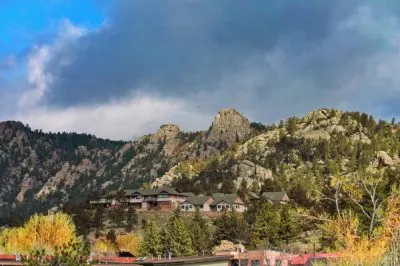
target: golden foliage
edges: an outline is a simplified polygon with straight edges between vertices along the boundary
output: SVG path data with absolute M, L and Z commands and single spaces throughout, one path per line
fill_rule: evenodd
M 56 247 L 60 247 L 63 245 L 68 243 L 72 240 L 76 240 L 75 227 L 71 219 L 67 214 L 61 213 L 54 213 L 56 214 L 44 215 L 33 215 L 22 227 L 7 229 L 0 232 L 0 249 L 7 253 L 13 253 L 15 252 L 25 254 L 36 249 L 44 249 L 47 254 L 53 254 Z
M 391 244 L 394 240 L 400 228 L 400 196 L 394 195 L 388 198 L 386 210 L 383 218 L 382 225 L 376 229 L 373 235 L 369 237 L 367 235 L 358 233 L 359 221 L 351 212 L 344 213 L 342 216 L 330 221 L 326 222 L 323 228 L 328 233 L 336 240 L 335 244 L 337 249 L 341 250 L 344 259 L 338 265 L 378 265 L 382 258 L 389 249 Z
M 140 245 L 142 240 L 141 239 L 138 235 L 131 233 L 129 234 L 121 235 L 117 236 L 117 240 L 116 240 L 118 248 L 121 251 L 127 251 L 134 255 L 138 255 Z
M 115 254 L 116 252 L 116 248 L 114 244 L 110 241 L 106 239 L 96 239 L 93 244 L 93 250 L 96 255 L 106 255 Z

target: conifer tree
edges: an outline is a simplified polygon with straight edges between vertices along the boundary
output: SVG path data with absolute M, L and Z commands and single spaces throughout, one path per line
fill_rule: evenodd
M 213 244 L 217 245 L 219 244 L 221 240 L 230 240 L 230 220 L 226 210 L 224 210 L 223 209 L 222 214 L 219 218 L 215 220 L 215 225 L 216 229 L 215 234 L 215 243 Z
M 299 233 L 299 230 L 298 217 L 296 217 L 295 210 L 289 206 L 284 204 L 281 208 L 280 213 L 280 235 L 285 241 L 287 246 L 288 243 L 289 245 L 289 241 Z
M 257 214 L 255 223 L 252 234 L 252 240 L 254 245 L 258 247 L 262 247 L 264 248 L 274 246 L 276 245 L 278 237 L 278 232 L 280 225 L 280 217 L 279 212 L 275 211 L 275 206 L 268 202 L 264 202 L 259 208 L 259 210 Z
M 138 223 L 138 218 L 137 213 L 134 207 L 130 206 L 128 209 L 126 216 L 126 229 L 128 232 L 132 231 L 132 230 Z
M 99 236 L 101 231 L 104 227 L 104 211 L 102 206 L 98 206 L 96 209 L 93 219 L 93 223 L 96 230 L 96 237 L 98 237 Z
M 297 129 L 297 119 L 296 117 L 292 117 L 288 119 L 287 124 L 287 130 L 290 135 L 293 135 Z
M 173 256 L 186 256 L 194 254 L 193 246 L 191 237 L 188 229 L 181 215 L 180 208 L 177 208 L 174 212 L 172 216 L 171 216 L 167 225 L 168 241 L 168 251 L 172 252 Z
M 144 227 L 143 240 L 140 247 L 140 254 L 147 256 L 152 255 L 156 256 L 157 255 L 161 255 L 162 251 L 161 241 L 160 238 L 160 234 L 154 222 L 155 221 L 149 220 Z
M 209 226 L 208 226 L 206 218 L 202 216 L 202 215 L 199 208 L 196 208 L 196 209 L 191 225 L 190 230 L 191 228 L 191 235 L 192 239 L 193 247 L 195 251 L 198 255 L 202 255 L 209 252 L 210 251 L 211 243 L 211 234 Z

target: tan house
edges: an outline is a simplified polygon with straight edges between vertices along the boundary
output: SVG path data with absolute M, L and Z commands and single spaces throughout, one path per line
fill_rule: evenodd
M 215 193 L 211 195 L 214 201 L 211 205 L 211 209 L 215 211 L 231 210 L 234 209 L 238 212 L 244 212 L 246 209 L 245 203 L 243 201 L 238 195 L 234 194 Z
M 214 201 L 212 197 L 211 196 L 195 195 L 194 196 L 188 197 L 181 205 L 182 212 L 183 211 L 195 211 L 196 208 L 198 208 L 202 211 L 211 211 L 211 207 L 210 206 L 213 202 Z

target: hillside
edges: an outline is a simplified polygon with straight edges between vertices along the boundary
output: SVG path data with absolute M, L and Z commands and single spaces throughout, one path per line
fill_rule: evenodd
M 44 133 L 38 130 L 34 131 L 20 122 L 10 121 L 0 123 L 0 218 L 6 222 L 15 219 L 23 218 L 35 212 L 40 212 L 63 203 L 84 201 L 107 191 L 121 187 L 127 187 L 136 188 L 147 182 L 151 182 L 162 175 L 181 160 L 205 158 L 221 153 L 237 142 L 245 139 L 251 132 L 249 121 L 235 110 L 231 109 L 224 109 L 218 113 L 213 124 L 208 131 L 194 132 L 182 132 L 177 125 L 162 125 L 158 131 L 130 142 L 103 140 L 90 135 L 71 133 Z
M 12 121 L 0 123 L 0 217 L 6 221 L 16 218 L 16 214 L 23 217 L 37 211 L 44 211 L 61 203 L 85 201 L 107 191 L 121 187 L 137 188 L 146 183 L 156 186 L 174 185 L 181 190 L 197 192 L 232 192 L 237 190 L 244 195 L 246 191 L 285 190 L 295 203 L 315 209 L 333 207 L 321 200 L 321 196 L 332 192 L 330 185 L 333 176 L 347 175 L 369 167 L 385 169 L 386 189 L 398 182 L 400 137 L 399 126 L 393 122 L 377 121 L 367 114 L 324 109 L 314 111 L 301 118 L 292 117 L 276 125 L 265 126 L 258 123 L 252 123 L 233 108 L 219 111 L 208 131 L 182 132 L 177 125 L 162 125 L 158 131 L 130 142 L 103 140 L 90 135 L 71 133 L 45 133 L 32 130 L 21 123 Z

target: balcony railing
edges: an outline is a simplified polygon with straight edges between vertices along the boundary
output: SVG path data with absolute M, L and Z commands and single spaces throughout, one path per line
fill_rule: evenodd
M 103 198 L 99 200 L 93 200 L 89 202 L 92 204 L 105 204 L 110 203 L 113 201 L 109 199 L 105 199 Z

